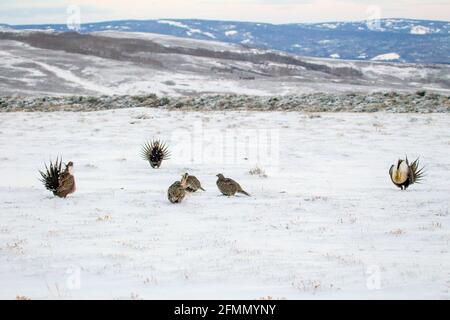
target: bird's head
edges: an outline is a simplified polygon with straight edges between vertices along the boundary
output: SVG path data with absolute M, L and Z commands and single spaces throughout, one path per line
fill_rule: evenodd
M 186 174 L 183 174 L 181 179 L 180 181 L 181 185 L 183 188 L 187 187 L 187 185 L 188 173 L 184 173 Z
M 72 174 L 74 165 L 75 164 L 71 161 L 67 163 L 66 166 L 66 170 L 71 174 Z
M 223 174 L 220 173 L 216 175 L 219 179 L 224 179 L 224 178 Z

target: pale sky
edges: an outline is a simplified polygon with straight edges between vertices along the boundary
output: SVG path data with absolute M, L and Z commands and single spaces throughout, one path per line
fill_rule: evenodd
M 69 5 L 78 5 L 81 11 L 81 23 L 126 19 L 196 18 L 201 19 L 228 20 L 279 23 L 339 21 L 357 21 L 375 18 L 406 18 L 450 21 L 450 0 L 381 0 L 375 1 L 363 0 L 218 0 L 0 0 L 0 23 L 17 24 L 66 23 L 69 17 L 68 10 Z

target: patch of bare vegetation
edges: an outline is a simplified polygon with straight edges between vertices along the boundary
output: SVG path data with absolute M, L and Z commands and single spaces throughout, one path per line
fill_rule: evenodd
M 101 216 L 97 218 L 97 221 L 100 222 L 107 222 L 112 221 L 112 216 L 110 215 L 103 215 L 105 216 Z
M 334 286 L 332 284 L 328 285 L 325 286 L 320 280 L 313 280 L 295 279 L 291 284 L 294 288 L 302 292 L 306 292 L 315 294 L 316 293 L 322 290 L 327 289 L 333 289 Z
M 312 196 L 312 197 L 304 199 L 304 201 L 310 202 L 323 201 L 328 201 L 328 197 L 322 196 Z
M 56 111 L 93 111 L 139 107 L 148 108 L 162 108 L 170 110 L 195 111 L 242 110 L 269 111 L 294 111 L 305 112 L 309 119 L 321 118 L 320 112 L 380 112 L 403 113 L 443 113 L 450 112 L 450 100 L 448 96 L 431 92 L 425 97 L 417 97 L 414 93 L 376 92 L 370 94 L 360 93 L 337 94 L 333 93 L 319 93 L 296 95 L 290 95 L 275 97 L 242 95 L 236 94 L 207 94 L 178 97 L 159 97 L 153 94 L 135 96 L 127 95 L 102 96 L 98 97 L 80 96 L 60 96 L 30 97 L 10 96 L 0 97 L 3 102 L 0 106 L 0 112 L 33 111 L 51 112 Z M 134 120 L 143 120 L 148 118 L 145 114 L 135 116 Z M 382 129 L 377 124 L 373 124 L 376 129 Z M 385 103 L 388 99 L 390 103 Z
M 256 175 L 260 177 L 261 178 L 267 178 L 268 176 L 264 170 L 257 166 L 257 167 L 254 168 L 249 171 L 249 174 L 252 175 Z
M 6 249 L 9 251 L 14 252 L 18 254 L 24 254 L 25 248 L 26 240 L 19 239 L 17 240 L 12 241 L 14 242 L 8 243 L 6 245 Z
M 405 232 L 405 231 L 401 229 L 396 229 L 392 230 L 388 233 L 395 236 L 400 236 L 406 233 Z

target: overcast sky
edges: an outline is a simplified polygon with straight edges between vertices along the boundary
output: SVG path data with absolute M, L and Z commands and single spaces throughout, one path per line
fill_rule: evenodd
M 450 0 L 380 0 L 376 1 L 364 0 L 74 0 L 70 1 L 62 0 L 0 0 L 0 23 L 16 24 L 41 23 L 66 23 L 68 18 L 67 9 L 69 5 L 76 5 L 81 8 L 81 23 L 100 21 L 124 19 L 192 18 L 207 19 L 249 21 L 277 23 L 365 20 L 369 18 L 390 18 L 394 17 L 450 21 Z

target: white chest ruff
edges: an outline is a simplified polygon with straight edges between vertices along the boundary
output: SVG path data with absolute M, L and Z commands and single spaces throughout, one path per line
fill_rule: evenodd
M 395 183 L 400 184 L 402 184 L 407 181 L 409 174 L 409 166 L 404 162 L 403 161 L 398 169 L 395 167 L 392 172 L 392 179 Z

